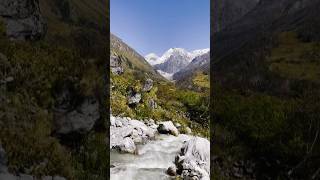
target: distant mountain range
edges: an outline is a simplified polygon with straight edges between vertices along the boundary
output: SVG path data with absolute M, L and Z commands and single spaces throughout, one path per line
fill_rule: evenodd
M 210 52 L 208 52 L 203 54 L 202 54 L 196 57 L 184 68 L 179 71 L 173 75 L 172 79 L 179 80 L 180 80 L 186 77 L 190 74 L 192 74 L 196 71 L 205 71 L 206 68 L 204 67 L 209 66 L 210 60 Z
M 188 70 L 192 70 L 195 68 L 190 68 L 191 66 L 194 67 L 198 65 L 203 65 L 200 61 L 204 60 L 206 62 L 210 61 L 209 60 L 209 55 L 207 59 L 199 58 L 205 54 L 209 54 L 210 49 L 209 48 L 205 49 L 195 50 L 191 52 L 189 52 L 186 50 L 182 48 L 171 48 L 167 51 L 160 57 L 154 53 L 151 53 L 146 56 L 145 57 L 146 61 L 150 63 L 161 75 L 170 80 L 172 80 L 175 74 L 181 71 L 186 71 L 185 67 L 186 69 L 188 66 Z

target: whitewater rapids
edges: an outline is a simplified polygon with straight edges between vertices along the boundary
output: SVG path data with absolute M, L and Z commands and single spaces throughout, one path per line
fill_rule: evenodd
M 112 150 L 110 153 L 110 163 L 112 166 L 110 170 L 110 174 L 111 180 L 167 180 L 172 178 L 166 174 L 166 170 L 171 166 L 175 166 L 174 163 L 175 156 L 180 153 L 183 143 L 191 138 L 190 136 L 182 134 L 178 136 L 166 135 L 161 135 L 157 136 L 155 140 L 151 141 L 146 144 L 137 146 L 138 152 L 136 155 L 132 154 L 122 154 L 116 151 Z

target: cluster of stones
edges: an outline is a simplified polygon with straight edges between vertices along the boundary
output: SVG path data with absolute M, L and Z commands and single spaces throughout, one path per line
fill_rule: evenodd
M 123 153 L 137 153 L 136 144 L 142 144 L 154 139 L 157 133 L 167 134 L 171 134 L 176 136 L 179 135 L 179 131 L 173 124 L 171 121 L 156 123 L 153 119 L 145 120 L 144 122 L 137 120 L 132 119 L 128 117 L 115 117 L 111 115 L 110 120 L 110 149 L 115 149 Z

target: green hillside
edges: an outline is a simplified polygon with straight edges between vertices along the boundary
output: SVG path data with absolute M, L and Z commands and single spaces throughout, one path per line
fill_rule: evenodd
M 99 118 L 95 124 L 97 125 L 87 132 L 73 135 L 57 135 L 56 130 L 56 109 L 60 101 L 58 97 L 65 91 L 65 87 L 69 87 L 71 99 L 66 99 L 62 103 L 70 103 L 70 111 L 78 109 L 84 99 L 93 98 L 99 102 L 100 107 L 105 105 L 103 100 L 105 80 L 105 65 L 108 58 L 106 54 L 107 44 L 109 38 L 104 31 L 106 27 L 106 2 L 99 0 L 52 1 L 46 0 L 40 0 L 40 8 L 48 27 L 48 31 L 44 38 L 38 41 L 11 41 L 5 35 L 5 27 L 1 18 L 0 35 L 0 100 L 0 142 L 7 153 L 9 173 L 16 174 L 26 173 L 38 177 L 59 175 L 71 180 L 76 179 L 106 179 L 108 175 L 109 163 L 108 165 L 109 148 L 105 141 L 108 135 L 106 131 L 107 127 L 104 117 Z
M 319 73 L 320 65 L 320 44 L 317 42 L 304 42 L 300 39 L 298 37 L 297 33 L 293 32 L 284 32 L 278 35 L 278 45 L 272 49 L 271 54 L 267 61 L 270 65 L 270 71 L 278 74 L 284 78 L 304 80 L 319 82 L 320 78 L 320 71 Z
M 320 79 L 319 68 L 319 40 L 317 30 L 319 30 L 319 19 L 316 12 L 319 2 L 310 0 L 305 2 L 304 6 L 295 7 L 294 5 L 297 1 L 285 0 L 281 2 L 275 1 L 261 1 L 258 6 L 237 22 L 221 32 L 214 34 L 213 42 L 215 49 L 211 66 L 214 84 L 212 88 L 213 96 L 213 107 L 211 113 L 213 120 L 211 126 L 213 137 L 216 141 L 213 151 L 216 159 L 211 167 L 213 172 L 218 179 L 228 178 L 233 179 L 319 179 L 319 153 L 320 145 L 318 136 L 320 127 L 319 115 Z
M 208 127 L 209 123 L 208 108 L 209 101 L 208 94 L 203 92 L 197 92 L 181 88 L 175 86 L 175 84 L 166 80 L 160 75 L 146 62 L 144 58 L 118 38 L 111 34 L 111 54 L 116 55 L 122 62 L 124 73 L 119 75 L 111 74 L 111 86 L 113 87 L 111 91 L 111 103 L 112 113 L 115 115 L 126 116 L 137 119 L 147 119 L 151 118 L 157 121 L 164 121 L 169 120 L 180 124 L 185 128 L 190 127 L 195 134 L 199 133 L 203 136 L 209 137 L 209 131 Z M 133 88 L 134 91 L 142 94 L 142 101 L 135 107 L 130 107 L 128 104 L 128 89 Z M 149 92 L 143 92 L 142 89 L 147 79 L 153 79 L 153 89 Z M 157 108 L 150 107 L 149 102 L 151 100 L 157 103 Z
M 127 45 L 119 38 L 112 34 L 109 36 L 111 37 L 110 41 L 111 45 L 111 54 L 118 56 L 122 59 L 123 63 L 123 67 L 126 71 L 128 73 L 135 74 L 137 77 L 140 73 L 143 76 L 153 78 L 153 79 L 165 81 L 165 79 L 155 70 L 153 68 L 144 58 L 133 49 Z

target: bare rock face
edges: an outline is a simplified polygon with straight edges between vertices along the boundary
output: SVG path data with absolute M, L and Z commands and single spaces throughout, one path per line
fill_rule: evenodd
M 142 98 L 140 93 L 136 92 L 133 88 L 129 88 L 128 93 L 128 98 L 127 96 L 128 100 L 128 104 L 132 106 L 139 104 Z
M 59 135 L 59 136 L 63 135 L 67 135 L 75 133 L 78 134 L 84 134 L 90 131 L 98 120 L 100 119 L 100 106 L 99 102 L 97 98 L 93 96 L 89 97 L 85 97 L 77 94 L 76 89 L 71 81 L 66 81 L 63 85 L 59 85 L 55 93 L 55 103 L 54 114 L 55 134 Z
M 110 56 L 110 64 L 111 72 L 116 75 L 120 75 L 123 74 L 124 70 L 122 66 L 122 62 L 120 58 L 116 55 L 114 54 Z
M 37 40 L 43 37 L 46 33 L 47 27 L 41 14 L 38 0 L 0 0 L 0 16 L 3 17 L 6 23 L 6 30 L 7 36 L 12 39 L 19 40 Z
M 185 143 L 181 149 L 181 154 L 177 156 L 176 155 L 175 163 L 177 167 L 177 173 L 181 175 L 183 179 L 205 180 L 209 180 L 210 178 L 210 142 L 206 139 L 199 137 L 195 137 Z
M 73 109 L 73 110 L 65 112 L 61 111 L 60 112 L 56 111 L 55 116 L 56 129 L 56 133 L 62 135 L 72 133 L 77 133 L 81 134 L 89 132 L 93 127 L 95 123 L 100 117 L 99 107 L 99 103 L 97 99 L 93 98 L 86 98 L 81 104 Z
M 153 80 L 151 79 L 147 79 L 145 82 L 143 89 L 144 92 L 149 92 L 153 87 Z

